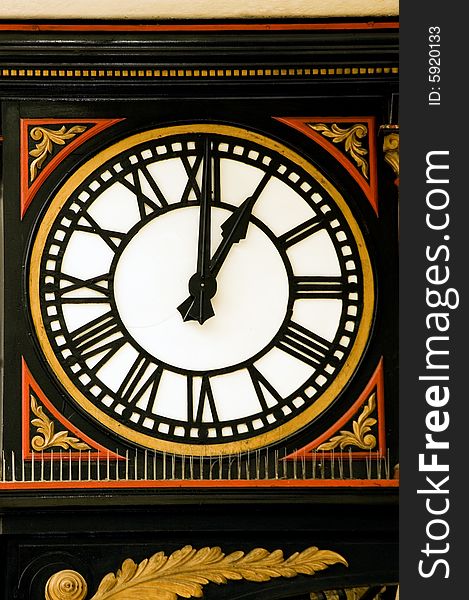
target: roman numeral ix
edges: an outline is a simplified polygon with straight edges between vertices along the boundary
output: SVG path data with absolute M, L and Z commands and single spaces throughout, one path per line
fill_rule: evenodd
M 125 236 L 123 232 L 118 232 L 102 228 L 88 213 L 84 213 L 75 227 L 76 230 L 99 235 L 106 244 L 110 247 L 113 252 L 117 251 L 119 245 Z M 86 223 L 82 223 L 83 219 Z
M 48 284 L 45 291 L 53 291 L 62 304 L 79 304 L 84 303 L 88 304 L 109 303 L 109 274 L 105 274 L 84 280 L 74 276 L 66 274 L 61 274 L 59 285 L 54 285 Z

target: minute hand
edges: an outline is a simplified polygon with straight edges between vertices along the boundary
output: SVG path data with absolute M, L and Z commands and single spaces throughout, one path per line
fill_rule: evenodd
M 254 193 L 243 202 L 221 226 L 223 239 L 214 254 L 210 262 L 210 274 L 214 277 L 216 277 L 222 266 L 232 246 L 246 237 L 252 211 L 255 203 L 258 199 L 271 177 L 271 173 L 266 173 L 258 185 Z
M 210 300 L 216 292 L 216 283 L 210 272 L 211 209 L 210 205 L 211 201 L 212 187 L 211 143 L 208 138 L 205 138 L 202 189 L 200 205 L 197 262 L 197 271 L 189 281 L 189 289 L 190 295 L 178 308 L 184 321 L 195 320 L 202 324 L 215 314 Z

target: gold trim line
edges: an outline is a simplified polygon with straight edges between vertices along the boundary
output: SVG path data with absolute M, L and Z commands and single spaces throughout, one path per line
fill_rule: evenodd
M 377 75 L 396 75 L 400 72 L 398 67 L 357 66 L 320 68 L 312 67 L 282 67 L 254 68 L 246 66 L 213 69 L 197 66 L 189 69 L 169 68 L 154 69 L 145 67 L 137 69 L 123 68 L 116 69 L 88 68 L 59 69 L 55 68 L 24 68 L 0 67 L 0 79 L 12 77 L 38 79 L 42 78 L 55 79 L 59 78 L 72 79 L 102 79 L 149 78 L 153 79 L 172 78 L 237 78 L 270 77 L 278 78 L 291 77 L 355 76 Z

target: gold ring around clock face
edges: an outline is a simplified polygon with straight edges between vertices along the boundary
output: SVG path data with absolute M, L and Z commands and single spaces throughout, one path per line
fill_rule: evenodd
M 103 427 L 123 439 L 147 448 L 180 454 L 205 455 L 238 453 L 283 441 L 319 417 L 341 393 L 358 366 L 370 336 L 375 301 L 373 275 L 368 252 L 359 226 L 342 195 L 311 163 L 279 142 L 245 129 L 217 124 L 190 124 L 149 130 L 123 139 L 95 155 L 72 174 L 52 198 L 37 230 L 29 261 L 29 301 L 36 334 L 47 364 L 72 400 Z

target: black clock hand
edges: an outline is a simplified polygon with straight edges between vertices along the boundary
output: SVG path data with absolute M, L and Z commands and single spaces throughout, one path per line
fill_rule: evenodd
M 210 273 L 214 278 L 218 274 L 232 246 L 246 237 L 251 214 L 255 204 L 271 177 L 271 173 L 267 172 L 261 180 L 253 194 L 245 200 L 221 226 L 222 232 L 222 241 L 215 252 L 210 264 Z
M 189 281 L 189 289 L 190 295 L 178 308 L 184 320 L 196 320 L 201 324 L 207 319 L 214 315 L 211 299 L 216 291 L 216 280 L 210 273 L 211 233 L 211 211 L 210 207 L 212 187 L 211 143 L 207 137 L 205 141 L 201 202 L 200 206 L 197 263 L 197 271 Z
M 202 194 L 200 210 L 199 223 L 198 251 L 197 266 L 197 271 L 202 277 L 206 277 L 209 272 L 209 268 L 211 248 L 211 210 L 210 206 L 212 189 L 211 143 L 208 138 L 205 140 L 204 153 L 204 161 L 202 187 Z
M 228 255 L 232 246 L 246 237 L 251 214 L 255 203 L 258 199 L 271 177 L 272 173 L 266 172 L 253 194 L 244 201 L 222 225 L 222 241 L 215 252 L 209 266 L 209 270 L 202 283 L 198 272 L 189 281 L 189 290 L 191 294 L 178 308 L 185 320 L 197 319 L 201 324 L 215 314 L 209 300 L 215 295 L 217 290 L 216 277 Z M 199 308 L 207 299 L 212 311 Z M 190 314 L 198 310 L 197 316 L 204 315 L 202 320 Z

